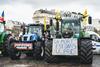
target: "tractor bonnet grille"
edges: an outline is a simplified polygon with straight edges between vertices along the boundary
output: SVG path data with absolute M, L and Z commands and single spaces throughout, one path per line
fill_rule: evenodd
M 24 41 L 27 41 L 27 38 L 29 37 L 24 37 Z

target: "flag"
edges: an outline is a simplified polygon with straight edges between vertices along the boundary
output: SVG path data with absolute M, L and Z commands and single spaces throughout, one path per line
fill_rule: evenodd
M 3 22 L 4 20 L 4 11 L 3 11 L 0 18 L 0 22 Z
M 4 17 L 4 12 L 3 10 L 1 17 L 5 18 Z
M 2 17 L 0 17 L 0 22 L 3 22 L 4 20 L 4 18 Z
M 46 17 L 44 17 L 44 31 L 46 31 Z
M 83 14 L 84 17 L 87 17 L 88 15 L 87 9 L 86 8 Z

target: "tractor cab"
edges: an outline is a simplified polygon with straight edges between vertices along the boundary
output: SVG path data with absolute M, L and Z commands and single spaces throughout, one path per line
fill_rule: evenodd
M 51 38 L 57 38 L 55 37 L 65 38 L 69 38 L 76 37 L 74 38 L 79 37 L 80 27 L 80 20 L 76 18 L 65 18 L 61 19 L 58 23 L 57 21 L 55 26 L 52 21 L 52 25 L 50 26 L 50 30 Z
M 61 29 L 62 35 L 65 39 L 66 38 L 79 37 L 80 27 L 80 23 L 79 19 L 63 19 L 61 23 Z
M 43 25 L 37 24 L 29 24 L 26 28 L 24 32 L 24 35 L 22 35 L 22 41 L 36 41 L 41 39 L 42 37 L 43 32 L 42 34 L 43 29 Z

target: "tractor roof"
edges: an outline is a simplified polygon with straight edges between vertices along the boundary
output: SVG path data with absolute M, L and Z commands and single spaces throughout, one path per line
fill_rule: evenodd
M 61 19 L 66 20 L 79 20 L 79 18 L 68 17 L 64 17 Z
M 43 26 L 43 24 L 28 24 L 28 26 Z
M 44 26 L 44 24 L 29 24 L 26 26 Z M 49 26 L 49 24 L 46 25 Z

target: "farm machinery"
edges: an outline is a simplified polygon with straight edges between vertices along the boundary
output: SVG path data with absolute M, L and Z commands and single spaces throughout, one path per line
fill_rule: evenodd
M 0 21 L 0 49 L 3 56 L 8 56 L 7 48 L 9 39 L 11 35 L 10 33 L 6 31 L 6 27 L 5 26 L 6 22 L 4 21 Z
M 23 33 L 23 34 L 20 38 L 20 40 L 16 40 L 13 38 L 10 39 L 9 46 L 9 54 L 10 58 L 14 60 L 15 59 L 19 59 L 22 52 L 23 52 L 27 55 L 31 55 L 35 58 L 39 59 L 43 53 L 43 57 L 46 62 L 50 63 L 57 62 L 64 57 L 76 57 L 80 59 L 78 60 L 82 63 L 88 64 L 92 64 L 93 55 L 93 51 L 92 42 L 90 38 L 91 37 L 87 37 L 85 36 L 85 32 L 86 31 L 82 30 L 82 25 L 81 25 L 83 21 L 83 18 L 87 16 L 78 17 L 80 18 L 76 17 L 61 17 L 58 12 L 55 18 L 51 18 L 50 20 L 50 24 L 47 30 L 46 27 L 46 23 L 43 24 L 45 25 L 37 24 L 31 24 L 26 27 L 27 28 L 26 30 L 24 26 Z M 89 19 L 88 22 L 91 23 L 91 17 L 87 18 Z
M 77 57 L 81 63 L 90 64 L 92 64 L 93 53 L 92 50 L 93 50 L 92 46 L 92 42 L 90 38 L 91 37 L 85 37 L 85 33 L 84 35 L 85 31 L 83 29 L 82 31 L 81 24 L 83 22 L 82 18 L 83 20 L 84 16 L 79 18 L 73 17 L 61 17 L 59 14 L 59 12 L 56 17 L 52 20 L 51 18 L 50 25 L 49 33 L 50 33 L 47 39 L 45 39 L 45 47 L 44 60 L 48 63 L 53 63 L 58 62 L 62 59 L 60 58 L 69 57 Z M 88 22 L 90 23 L 92 19 L 91 18 L 87 18 L 90 20 Z M 56 23 L 54 24 L 53 20 L 55 19 Z
M 12 60 L 19 59 L 21 55 L 21 53 L 24 53 L 28 56 L 32 56 L 36 59 L 40 59 L 43 55 L 44 51 L 43 52 L 44 48 L 43 50 L 44 46 L 44 36 L 43 38 L 44 32 L 44 25 L 42 24 L 29 24 L 28 26 L 24 27 L 23 28 L 23 33 L 20 37 L 19 40 L 15 40 L 14 38 L 11 38 L 9 44 L 9 55 Z

